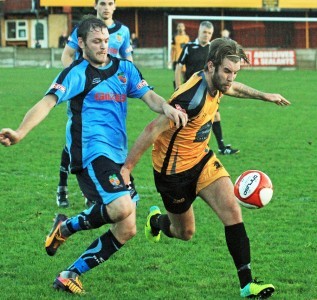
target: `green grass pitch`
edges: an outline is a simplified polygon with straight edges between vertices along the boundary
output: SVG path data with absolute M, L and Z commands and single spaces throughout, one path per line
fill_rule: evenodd
M 253 275 L 275 285 L 277 290 L 272 299 L 317 299 L 316 257 L 317 167 L 317 130 L 316 71 L 260 71 L 242 70 L 236 80 L 264 91 L 280 93 L 292 102 L 292 106 L 284 107 L 258 101 L 224 97 L 220 108 L 225 142 L 240 149 L 240 154 L 232 157 L 219 157 L 234 180 L 244 171 L 250 169 L 259 169 L 269 174 L 274 186 L 274 194 L 271 203 L 265 208 L 258 210 L 243 209 L 244 221 L 251 242 Z M 0 147 L 0 181 L 1 185 L 0 236 L 0 263 L 1 299 L 65 299 L 72 296 L 55 292 L 52 288 L 52 283 L 58 272 L 69 266 L 86 248 L 96 238 L 107 230 L 107 226 L 94 231 L 81 232 L 71 237 L 54 257 L 47 256 L 44 247 L 45 237 L 51 227 L 54 214 L 59 211 L 71 216 L 83 210 L 84 202 L 74 176 L 70 177 L 69 186 L 71 207 L 64 211 L 56 207 L 55 200 L 61 151 L 64 144 L 64 131 L 66 119 L 66 105 L 60 105 L 54 109 L 45 121 L 36 128 L 19 144 L 8 148 Z M 226 247 L 223 227 L 212 211 L 198 198 L 194 204 L 196 216 L 196 234 L 189 243 L 163 237 L 160 243 L 152 245 L 145 240 L 143 229 L 148 209 L 151 205 L 158 205 L 164 210 L 154 186 L 151 165 L 150 151 L 147 151 L 134 172 L 137 189 L 142 198 L 137 209 L 138 234 L 107 262 L 82 276 L 82 281 L 87 293 L 83 299 L 169 299 L 173 300 L 226 299 L 240 299 L 238 281 L 234 265 Z M 0 128 L 6 127 L 17 128 L 27 110 L 42 97 L 59 70 L 34 68 L 17 68 L 13 69 L 0 69 Z M 141 100 L 129 99 L 128 128 L 130 146 L 143 128 L 154 116 Z M 155 86 L 155 91 L 167 98 L 172 92 L 173 71 L 144 69 L 142 73 L 149 84 Z M 217 149 L 213 138 L 210 143 L 212 148 Z

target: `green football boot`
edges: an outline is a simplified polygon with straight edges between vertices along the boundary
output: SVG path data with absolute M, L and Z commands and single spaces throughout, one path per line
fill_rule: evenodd
M 151 242 L 157 242 L 160 240 L 161 234 L 161 230 L 160 230 L 153 228 L 152 227 L 150 221 L 153 216 L 161 214 L 160 208 L 156 206 L 152 206 L 147 217 L 147 219 L 145 227 L 145 235 L 147 239 Z
M 263 284 L 255 279 L 253 281 L 248 284 L 242 289 L 240 289 L 240 293 L 241 297 L 247 298 L 264 299 L 271 297 L 275 290 L 275 287 L 271 284 Z

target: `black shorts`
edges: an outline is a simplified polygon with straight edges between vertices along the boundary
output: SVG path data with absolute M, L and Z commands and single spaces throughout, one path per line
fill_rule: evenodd
M 196 198 L 196 186 L 201 172 L 213 153 L 214 152 L 210 151 L 197 165 L 190 169 L 186 171 L 177 174 L 169 175 L 162 174 L 154 170 L 154 177 L 155 183 L 157 190 L 161 195 L 164 205 L 167 211 L 176 214 L 180 214 L 186 212 L 190 207 Z
M 120 171 L 122 165 L 116 163 L 104 156 L 100 156 L 92 161 L 89 165 L 80 172 L 76 173 L 77 180 L 81 189 L 86 198 L 93 202 L 102 204 L 107 204 L 111 202 L 121 196 L 125 194 L 129 193 L 133 201 L 139 201 L 139 196 L 135 189 L 133 181 L 133 177 L 131 175 L 131 184 L 128 186 L 125 185 L 122 177 Z

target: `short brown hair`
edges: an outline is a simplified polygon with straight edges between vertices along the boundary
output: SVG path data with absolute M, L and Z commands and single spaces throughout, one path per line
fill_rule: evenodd
M 217 69 L 220 65 L 221 65 L 224 59 L 227 58 L 232 61 L 237 62 L 241 60 L 241 59 L 247 63 L 249 64 L 250 62 L 241 45 L 240 45 L 235 41 L 231 39 L 225 38 L 219 38 L 215 39 L 210 43 L 208 56 L 206 61 L 205 70 L 207 70 L 207 61 L 211 61 Z
M 85 15 L 82 20 L 79 24 L 78 27 L 77 36 L 82 38 L 84 42 L 86 42 L 88 33 L 89 32 L 93 29 L 93 30 L 98 28 L 99 29 L 107 28 L 107 27 L 103 21 L 99 19 L 92 15 Z

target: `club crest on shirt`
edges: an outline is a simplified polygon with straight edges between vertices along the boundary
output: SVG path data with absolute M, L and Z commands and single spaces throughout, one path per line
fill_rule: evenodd
M 122 72 L 117 74 L 118 78 L 120 81 L 121 82 L 124 84 L 127 82 L 127 78 L 126 78 L 124 73 Z
M 116 40 L 121 43 L 122 41 L 122 37 L 120 33 L 119 32 L 116 36 Z
M 121 185 L 120 182 L 120 181 L 117 176 L 116 174 L 112 174 L 114 175 L 110 175 L 109 178 L 109 182 L 115 187 L 117 187 Z

